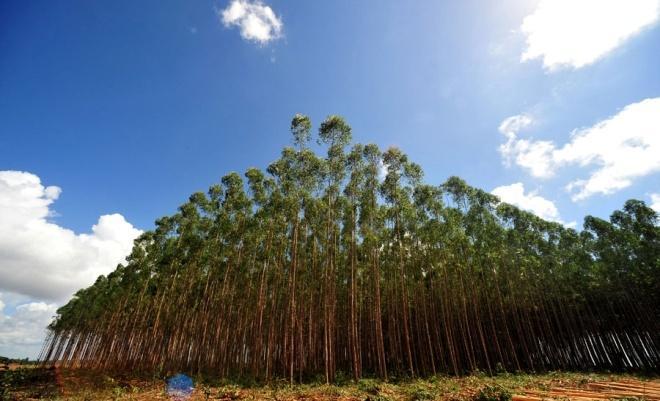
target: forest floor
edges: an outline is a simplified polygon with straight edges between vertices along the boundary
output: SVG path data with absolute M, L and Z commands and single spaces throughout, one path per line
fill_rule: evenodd
M 241 385 L 227 381 L 213 382 L 195 378 L 195 387 L 191 396 L 185 400 L 195 401 L 212 400 L 236 401 L 243 400 L 308 401 L 428 401 L 432 400 L 453 401 L 584 401 L 588 400 L 651 401 L 660 401 L 660 377 L 654 377 L 614 374 L 595 374 L 555 372 L 542 374 L 502 374 L 490 376 L 480 374 L 462 377 L 437 376 L 423 379 L 411 379 L 386 382 L 372 379 L 363 379 L 356 383 L 344 378 L 337 386 L 315 383 L 289 385 L 284 382 L 278 382 L 267 385 Z M 95 373 L 76 370 L 60 370 L 30 367 L 0 372 L 0 400 L 69 400 L 73 401 L 120 400 L 177 400 L 167 393 L 165 381 L 106 376 Z

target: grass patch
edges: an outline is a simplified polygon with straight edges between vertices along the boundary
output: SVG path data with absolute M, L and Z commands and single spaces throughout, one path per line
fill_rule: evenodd
M 510 391 L 501 386 L 497 385 L 487 385 L 478 391 L 476 395 L 474 396 L 473 401 L 512 401 L 512 395 Z

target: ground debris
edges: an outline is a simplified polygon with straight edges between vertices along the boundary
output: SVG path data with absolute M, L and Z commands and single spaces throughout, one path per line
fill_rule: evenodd
M 574 386 L 556 385 L 545 391 L 541 390 L 525 390 L 523 394 L 518 394 L 513 396 L 513 401 L 537 401 L 550 399 L 579 401 L 588 400 L 621 400 L 630 401 L 635 400 L 660 401 L 660 380 L 640 381 L 642 380 L 623 380 L 619 381 L 601 381 L 589 382 L 582 386 Z

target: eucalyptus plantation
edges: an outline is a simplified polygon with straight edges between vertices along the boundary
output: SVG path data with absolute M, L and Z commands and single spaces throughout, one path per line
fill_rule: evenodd
M 459 375 L 475 371 L 572 369 L 645 370 L 657 371 L 660 367 L 660 231 L 657 214 L 641 201 L 630 200 L 607 221 L 589 216 L 582 232 L 542 220 L 454 177 L 439 185 L 424 184 L 422 169 L 396 147 L 382 151 L 374 144 L 351 146 L 351 127 L 340 116 L 330 116 L 319 125 L 318 144 L 326 153 L 320 156 L 311 149 L 312 125 L 308 117 L 298 114 L 292 120 L 293 147 L 286 147 L 265 172 L 253 167 L 242 176 L 234 172 L 226 175 L 206 193 L 195 193 L 171 216 L 157 219 L 154 229 L 139 236 L 125 264 L 78 293 L 57 312 L 40 359 L 65 366 L 118 371 L 184 371 L 226 377 L 247 377 L 266 381 L 278 376 L 293 382 L 319 376 L 332 383 L 340 370 L 356 380 L 365 376 L 413 376 L 445 373 Z

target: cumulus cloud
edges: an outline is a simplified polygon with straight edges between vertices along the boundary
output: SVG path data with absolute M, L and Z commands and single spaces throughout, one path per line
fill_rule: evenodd
M 560 147 L 551 141 L 537 141 L 518 138 L 515 132 L 505 132 L 508 141 L 499 148 L 506 161 L 513 162 L 526 169 L 535 177 L 544 178 L 552 176 L 560 167 L 568 165 L 577 165 L 584 168 L 593 167 L 589 176 L 570 182 L 566 187 L 575 202 L 599 194 L 607 195 L 628 187 L 637 178 L 660 171 L 660 98 L 651 98 L 627 106 L 617 114 L 588 128 L 576 130 L 572 133 L 569 142 Z
M 563 67 L 581 68 L 598 60 L 647 27 L 657 22 L 660 15 L 660 0 L 541 0 L 533 13 L 524 18 L 521 29 L 526 38 L 526 48 L 520 60 L 542 59 L 544 68 L 551 71 Z
M 54 214 L 51 205 L 60 196 L 61 188 L 54 186 L 43 187 L 38 176 L 27 172 L 13 171 L 0 171 L 0 256 L 0 290 L 24 295 L 41 300 L 63 301 L 80 288 L 91 285 L 99 275 L 111 272 L 131 251 L 133 240 L 142 232 L 128 223 L 121 214 L 102 215 L 92 227 L 91 233 L 78 234 L 49 220 Z
M 651 201 L 650 207 L 657 212 L 660 213 L 660 193 L 655 193 L 650 195 Z
M 225 9 L 220 12 L 220 16 L 223 23 L 226 27 L 238 27 L 243 38 L 247 40 L 256 42 L 262 45 L 282 37 L 283 25 L 281 20 L 270 7 L 259 1 L 241 0 L 232 0 L 230 4 Z
M 17 306 L 14 313 L 10 316 L 6 315 L 4 311 L 5 305 L 0 298 L 0 355 L 15 358 L 20 358 L 29 357 L 34 360 L 37 357 L 43 343 L 46 333 L 46 327 L 51 321 L 56 311 L 56 305 L 52 303 L 38 302 L 34 302 L 24 303 Z

